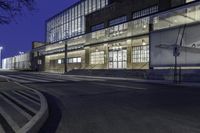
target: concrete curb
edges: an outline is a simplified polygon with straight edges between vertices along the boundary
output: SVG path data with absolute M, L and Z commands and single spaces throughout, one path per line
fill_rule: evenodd
M 32 73 L 35 74 L 44 74 L 55 75 L 60 76 L 64 76 L 68 77 L 67 76 L 85 78 L 92 78 L 101 79 L 116 80 L 131 81 L 141 83 L 151 83 L 153 84 L 168 85 L 180 86 L 187 87 L 200 87 L 200 83 L 192 82 L 184 82 L 176 84 L 172 82 L 174 81 L 159 80 L 155 80 L 139 79 L 134 78 L 122 77 L 112 77 L 106 76 L 108 77 L 100 76 L 96 76 L 80 75 L 73 75 L 53 73 L 44 72 L 40 72 L 38 73 Z
M 37 133 L 46 121 L 48 117 L 49 114 L 48 109 L 48 105 L 46 99 L 43 95 L 43 94 L 38 91 L 35 90 L 31 88 L 15 82 L 15 84 L 16 84 L 22 87 L 33 91 L 39 96 L 41 104 L 41 107 L 39 111 L 31 120 L 20 129 L 16 132 L 19 133 Z

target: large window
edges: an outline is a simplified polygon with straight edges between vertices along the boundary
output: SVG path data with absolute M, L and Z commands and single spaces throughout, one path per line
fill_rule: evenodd
M 91 31 L 96 31 L 104 28 L 104 23 L 100 23 L 102 24 L 95 25 L 91 27 Z
M 133 19 L 139 18 L 145 16 L 150 15 L 150 14 L 158 12 L 158 6 L 156 5 L 157 6 L 153 6 L 149 8 L 139 11 L 133 13 Z
M 81 57 L 75 57 L 73 58 L 68 58 L 68 62 L 69 64 L 72 63 L 81 63 Z
M 51 42 L 51 43 L 66 39 L 80 35 L 85 33 L 85 15 L 86 15 L 97 10 L 98 9 L 103 8 L 108 4 L 108 0 L 97 0 L 99 1 L 93 0 L 83 0 L 78 4 L 61 13 L 55 17 L 54 17 L 48 21 L 46 26 L 47 28 L 46 34 L 47 40 L 47 42 Z
M 109 36 L 116 37 L 114 36 L 119 36 L 123 34 L 127 31 L 128 27 L 128 23 L 124 23 L 124 24 L 117 25 L 110 28 L 109 31 Z
M 134 46 L 133 49 L 133 63 L 144 63 L 149 62 L 149 45 L 145 45 L 143 46 Z
M 123 16 L 118 18 L 117 18 L 110 21 L 109 22 L 109 26 L 111 26 L 119 24 L 127 21 L 127 16 Z
M 103 64 L 104 64 L 104 51 L 98 51 L 91 53 L 90 58 L 90 62 L 92 65 Z
M 196 3 L 193 3 L 192 6 L 188 6 L 181 9 L 176 10 L 178 9 L 171 10 L 167 12 L 160 14 L 157 15 L 153 18 L 154 30 L 156 30 L 168 28 L 181 25 L 193 23 L 198 22 L 200 22 L 200 5 Z
M 105 30 L 101 30 L 99 31 L 93 32 L 92 35 L 92 39 L 99 39 L 105 37 Z
M 134 30 L 133 35 L 135 35 L 144 34 L 149 32 L 149 28 L 150 18 L 148 17 L 144 17 L 146 18 L 143 18 L 135 20 L 132 22 L 133 26 L 133 32 Z

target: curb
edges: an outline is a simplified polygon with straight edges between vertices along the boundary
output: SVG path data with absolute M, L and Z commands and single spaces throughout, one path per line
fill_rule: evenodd
M 41 92 L 35 90 L 29 87 L 28 87 L 16 82 L 13 82 L 16 84 L 22 87 L 33 91 L 39 96 L 41 104 L 41 107 L 39 111 L 31 120 L 20 129 L 18 129 L 20 130 L 16 132 L 18 133 L 37 133 L 46 121 L 48 117 L 49 114 L 48 109 L 48 105 L 46 99 Z

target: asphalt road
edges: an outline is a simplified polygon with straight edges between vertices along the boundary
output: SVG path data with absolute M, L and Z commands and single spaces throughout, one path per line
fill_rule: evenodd
M 117 133 L 200 133 L 200 88 L 194 87 L 185 87 L 169 85 L 153 84 L 122 80 L 108 80 L 92 78 L 82 78 L 74 76 L 73 77 L 67 76 L 60 76 L 45 74 L 11 72 L 10 72 L 4 72 L 0 74 L 10 77 L 10 79 L 38 90 L 42 92 L 47 98 L 50 110 L 50 115 L 48 121 L 41 130 L 41 133 Z

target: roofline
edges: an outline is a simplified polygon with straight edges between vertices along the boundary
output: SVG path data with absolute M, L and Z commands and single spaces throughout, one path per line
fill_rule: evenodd
M 79 1 L 64 9 L 58 13 L 57 13 L 51 17 L 44 21 L 46 22 L 46 23 L 56 17 L 60 15 L 70 9 L 81 3 L 82 2 L 86 0 L 79 0 Z

